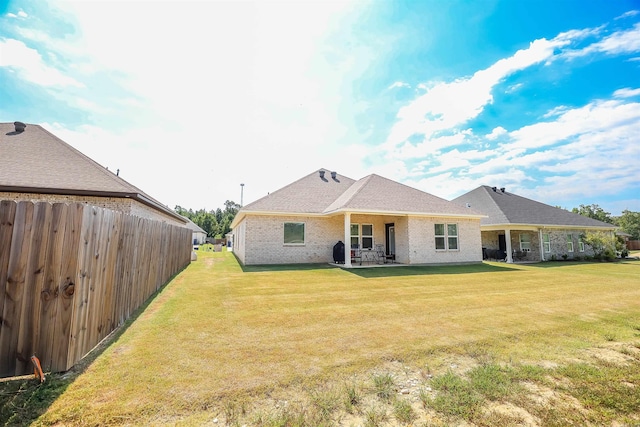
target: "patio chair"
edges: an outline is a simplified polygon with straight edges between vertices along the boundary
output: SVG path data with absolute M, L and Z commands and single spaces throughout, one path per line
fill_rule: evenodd
M 352 245 L 351 250 L 351 261 L 352 263 L 357 262 L 361 265 L 362 265 L 362 254 L 359 245 Z
M 386 263 L 387 259 L 387 257 L 385 253 L 384 248 L 382 244 L 377 244 L 376 247 L 376 254 L 377 262 L 378 264 L 382 264 Z

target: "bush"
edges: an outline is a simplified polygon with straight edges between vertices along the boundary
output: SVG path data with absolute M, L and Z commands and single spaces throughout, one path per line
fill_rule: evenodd
M 611 261 L 616 258 L 617 239 L 609 233 L 600 231 L 596 232 L 588 232 L 584 235 L 581 238 L 585 244 L 590 246 L 594 252 L 594 259 Z

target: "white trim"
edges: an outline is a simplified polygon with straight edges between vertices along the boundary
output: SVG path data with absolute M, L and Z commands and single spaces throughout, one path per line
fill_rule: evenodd
M 459 223 L 433 223 L 434 229 L 434 245 L 436 252 L 460 252 L 460 246 Z M 444 238 L 444 249 L 438 249 L 436 242 L 438 238 Z M 435 234 L 435 229 L 437 225 L 443 225 L 444 230 L 444 234 Z M 456 241 L 456 248 L 450 250 L 449 239 L 455 237 Z M 456 233 L 453 237 L 449 235 L 449 226 L 455 225 L 456 229 Z
M 305 222 L 283 221 L 283 246 L 305 246 L 306 244 L 306 222 Z M 301 243 L 289 243 L 285 242 L 285 225 L 287 224 L 302 224 L 303 226 L 303 242 Z
M 502 231 L 508 228 L 515 230 L 537 231 L 541 226 L 545 229 L 574 230 L 588 230 L 607 231 L 615 229 L 617 227 L 613 226 L 611 228 L 605 227 L 584 226 L 578 225 L 554 225 L 532 224 L 521 224 L 511 223 L 509 224 L 503 224 L 481 225 L 481 231 Z

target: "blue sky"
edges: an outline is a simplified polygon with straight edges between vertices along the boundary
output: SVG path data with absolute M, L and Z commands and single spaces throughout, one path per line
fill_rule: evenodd
M 322 167 L 356 179 L 374 172 L 450 200 L 481 185 L 506 187 L 508 191 L 549 204 L 569 208 L 595 203 L 617 216 L 625 209 L 640 211 L 640 5 L 637 1 L 443 1 L 272 2 L 68 1 L 0 1 L 0 122 L 22 121 L 39 124 L 170 207 L 216 209 L 228 199 L 240 202 L 240 183 L 244 183 L 244 204 L 252 201 Z

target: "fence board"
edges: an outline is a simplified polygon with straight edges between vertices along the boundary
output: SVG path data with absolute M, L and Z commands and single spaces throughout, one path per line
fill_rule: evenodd
M 631 240 L 626 243 L 628 251 L 629 250 L 640 250 L 640 240 Z
M 47 262 L 45 266 L 43 289 L 41 293 L 41 302 L 40 311 L 41 325 L 37 351 L 42 367 L 46 371 L 50 371 L 52 366 L 53 352 L 55 341 L 55 329 L 57 313 L 59 292 L 58 287 L 58 282 L 61 271 L 61 259 L 64 242 L 64 238 L 66 222 L 62 220 L 66 214 L 66 204 L 58 203 L 52 206 L 51 211 L 51 225 L 49 231 L 47 250 Z
M 38 355 L 45 370 L 60 371 L 67 370 L 124 321 L 177 272 L 190 263 L 191 233 L 189 229 L 78 203 L 64 204 L 0 201 L 0 376 L 28 373 L 31 369 L 29 357 L 34 353 Z
M 52 370 L 61 371 L 67 370 L 74 364 L 69 355 L 69 349 L 72 343 L 71 338 L 71 323 L 73 315 L 73 302 L 79 275 L 77 270 L 78 260 L 77 255 L 79 247 L 84 204 L 70 204 L 67 209 L 63 248 L 61 262 L 61 272 L 58 284 L 58 310 L 55 329 L 56 345 L 53 357 Z
M 0 332 L 0 360 L 5 361 L 2 374 L 6 376 L 14 375 L 16 366 L 17 346 L 20 328 L 22 300 L 25 292 L 25 274 L 28 257 L 29 239 L 31 235 L 31 230 L 33 210 L 33 204 L 18 204 L 14 220 L 12 244 L 10 249 L 5 290 L 5 300 L 3 310 L 3 326 Z
M 47 250 L 49 231 L 51 224 L 51 205 L 41 201 L 34 206 L 28 257 L 24 286 L 25 290 L 23 299 L 17 351 L 16 370 L 16 376 L 32 367 L 30 357 L 36 353 L 41 323 L 40 319 L 41 295 L 44 284 L 44 272 L 47 255 Z
M 5 319 L 3 316 L 7 277 L 9 260 L 13 233 L 13 226 L 17 204 L 12 201 L 1 201 L 0 204 L 0 337 L 5 327 Z M 0 375 L 2 375 L 2 369 L 0 369 Z

